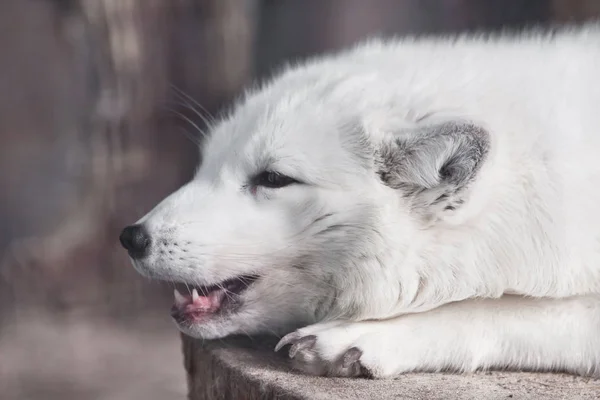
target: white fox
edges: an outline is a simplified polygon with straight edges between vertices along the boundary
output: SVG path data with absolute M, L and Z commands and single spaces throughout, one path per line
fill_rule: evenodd
M 248 91 L 230 114 L 214 125 L 202 149 L 203 159 L 195 177 L 120 236 L 140 274 L 188 285 L 191 294 L 175 293 L 174 317 L 180 329 L 193 337 L 212 339 L 240 333 L 270 332 L 284 336 L 277 348 L 287 345 L 296 368 L 317 375 L 390 377 L 413 371 L 469 371 L 492 368 L 561 371 L 583 374 L 600 374 L 600 26 L 592 24 L 551 33 L 531 32 L 494 37 L 470 36 L 370 41 L 352 49 L 292 66 L 259 88 Z

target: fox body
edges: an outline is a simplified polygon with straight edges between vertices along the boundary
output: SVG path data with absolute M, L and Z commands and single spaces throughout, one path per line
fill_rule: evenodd
M 190 288 L 190 295 L 177 294 L 173 314 L 180 329 L 191 336 L 210 339 L 234 334 L 268 332 L 285 336 L 278 347 L 290 344 L 294 365 L 305 372 L 322 375 L 387 377 L 410 371 L 471 370 L 499 367 L 534 370 L 563 370 L 584 374 L 600 373 L 600 100 L 600 27 L 593 24 L 578 28 L 492 37 L 414 38 L 367 42 L 350 49 L 291 66 L 263 85 L 247 91 L 229 114 L 210 127 L 210 136 L 202 146 L 203 160 L 194 178 L 121 235 L 138 272 L 154 278 L 184 283 Z

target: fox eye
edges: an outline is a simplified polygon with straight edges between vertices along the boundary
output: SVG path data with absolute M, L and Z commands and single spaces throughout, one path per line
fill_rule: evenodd
M 260 186 L 273 189 L 280 188 L 291 185 L 291 184 L 300 183 L 295 179 L 277 172 L 271 171 L 263 171 L 254 178 L 251 182 L 256 186 Z

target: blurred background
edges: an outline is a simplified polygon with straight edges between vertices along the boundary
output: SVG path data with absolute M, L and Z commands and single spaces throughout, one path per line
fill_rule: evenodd
M 172 288 L 143 279 L 134 271 L 117 240 L 122 227 L 137 220 L 160 199 L 190 178 L 199 159 L 196 144 L 204 119 L 217 115 L 247 83 L 267 76 L 282 63 L 339 48 L 373 35 L 456 32 L 584 20 L 600 16 L 600 0 L 569 0 L 1 0 L 0 5 L 0 399 L 174 399 L 186 396 L 186 379 L 179 336 L 169 318 Z

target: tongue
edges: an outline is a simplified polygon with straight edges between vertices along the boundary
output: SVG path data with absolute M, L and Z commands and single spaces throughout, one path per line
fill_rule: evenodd
M 215 290 L 204 296 L 199 295 L 196 289 L 193 288 L 192 295 L 181 295 L 176 288 L 174 292 L 175 302 L 172 311 L 173 316 L 192 318 L 215 313 L 218 310 L 225 295 L 224 290 Z

